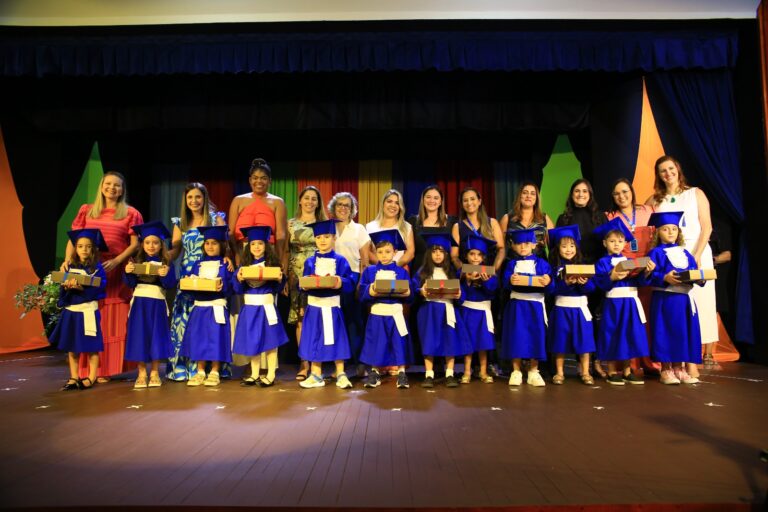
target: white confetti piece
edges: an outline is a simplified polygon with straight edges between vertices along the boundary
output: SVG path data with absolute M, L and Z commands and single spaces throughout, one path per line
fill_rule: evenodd
M 126 407 L 128 409 L 139 409 L 143 407 L 143 405 L 131 405 Z
M 221 410 L 226 408 L 226 406 L 224 405 L 218 405 L 220 406 L 216 406 L 216 410 Z
M 46 409 L 52 407 L 49 405 L 44 405 L 36 407 L 36 409 Z
M 219 388 L 215 388 L 209 387 L 211 388 L 206 389 L 206 391 L 210 391 L 217 392 L 221 390 Z
M 5 388 L 0 388 L 0 391 L 10 391 L 20 389 L 16 387 L 7 387 Z
M 601 389 L 601 386 L 592 386 L 591 389 Z
M 286 392 L 287 390 L 283 388 L 279 388 L 278 391 L 279 392 Z
M 317 407 L 313 406 L 310 406 L 306 407 L 306 410 L 309 411 L 313 411 L 317 409 Z
M 392 408 L 391 411 L 396 412 L 398 412 L 402 410 L 401 408 Z
M 519 392 L 519 388 L 514 387 L 510 387 L 509 390 L 513 392 Z
M 20 378 L 15 380 L 17 380 L 17 382 L 25 382 L 29 380 L 25 378 Z
M 712 403 L 714 402 L 711 402 L 703 404 L 710 407 L 724 407 L 724 405 L 720 404 Z
M 491 407 L 491 411 L 500 411 L 503 409 L 500 407 Z
M 427 393 L 436 393 L 436 391 L 434 390 L 427 390 Z
M 353 391 L 349 391 L 349 393 L 354 394 L 364 393 L 363 392 L 363 390 L 351 390 Z
M 602 406 L 593 406 L 593 409 L 598 410 L 603 410 L 606 408 Z

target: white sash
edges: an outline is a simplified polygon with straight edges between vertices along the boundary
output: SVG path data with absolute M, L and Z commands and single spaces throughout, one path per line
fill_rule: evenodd
M 225 310 L 227 303 L 226 298 L 219 298 L 219 299 L 204 301 L 199 300 L 195 300 L 193 306 L 196 307 L 213 307 L 214 311 L 214 315 L 216 323 L 221 324 L 226 324 L 225 314 Z
M 246 294 L 243 295 L 245 304 L 253 306 L 264 306 L 266 316 L 269 325 L 274 325 L 278 323 L 277 313 L 274 305 L 275 303 L 275 296 L 272 294 Z
M 642 305 L 638 296 L 636 287 L 616 287 L 606 293 L 606 298 L 630 298 L 634 300 L 638 314 L 643 324 L 646 324 L 646 317 Z
M 66 306 L 65 308 L 71 312 L 82 313 L 84 317 L 84 334 L 87 336 L 96 336 L 97 332 L 97 328 L 95 316 L 95 313 L 98 309 L 98 301 L 91 301 L 85 303 Z
M 441 303 L 445 304 L 446 312 L 446 323 L 451 327 L 455 328 L 456 319 L 455 316 L 455 312 L 452 299 L 433 299 L 427 298 L 426 301 L 429 302 L 434 302 Z
M 335 341 L 333 325 L 332 308 L 336 307 L 340 307 L 340 296 L 336 295 L 325 297 L 321 297 L 310 295 L 308 295 L 308 305 L 320 308 L 322 313 L 324 340 L 324 345 L 333 345 Z
M 399 334 L 404 337 L 409 334 L 403 313 L 403 305 L 400 303 L 374 303 L 371 308 L 370 314 L 380 316 L 391 316 L 394 320 Z
M 495 328 L 493 320 L 493 316 L 491 310 L 491 300 L 485 301 L 463 301 L 462 306 L 469 309 L 485 311 L 486 322 L 488 331 L 491 333 L 495 333 Z
M 592 315 L 588 308 L 588 297 L 583 295 L 579 296 L 572 296 L 558 295 L 555 299 L 555 305 L 557 306 L 569 308 L 579 308 L 587 321 L 592 321 Z
M 519 300 L 539 302 L 541 304 L 545 325 L 549 326 L 548 325 L 548 319 L 545 304 L 545 297 L 544 293 L 538 293 L 534 292 L 528 293 L 512 291 L 510 295 L 510 299 L 515 299 Z
M 689 284 L 682 284 L 678 285 L 671 285 L 665 288 L 659 287 L 653 287 L 652 290 L 657 291 L 672 293 L 683 294 L 688 295 L 691 307 L 692 312 L 694 316 L 697 314 L 697 310 L 694 298 L 690 291 L 692 290 L 693 286 Z

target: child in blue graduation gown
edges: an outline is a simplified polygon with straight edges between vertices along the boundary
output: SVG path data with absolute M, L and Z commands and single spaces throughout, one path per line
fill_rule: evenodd
M 702 344 L 700 326 L 694 299 L 690 292 L 694 285 L 680 282 L 678 272 L 698 269 L 694 256 L 684 248 L 684 238 L 679 225 L 683 212 L 658 212 L 651 215 L 648 224 L 656 227 L 654 242 L 655 247 L 650 251 L 649 256 L 656 265 L 649 282 L 653 287 L 650 316 L 653 361 L 662 362 L 661 383 L 666 384 L 697 384 L 700 380 L 687 373 L 684 363 L 701 364 Z
M 311 373 L 309 377 L 298 384 L 303 388 L 321 387 L 325 385 L 322 374 L 322 362 L 334 361 L 336 369 L 336 386 L 343 389 L 351 388 L 352 384 L 344 371 L 344 361 L 350 358 L 350 348 L 343 315 L 340 305 L 340 294 L 353 291 L 355 285 L 351 269 L 346 259 L 333 251 L 336 237 L 336 220 L 326 220 L 307 225 L 313 229 L 317 251 L 305 261 L 303 276 L 337 276 L 334 288 L 319 288 L 305 289 L 308 303 L 305 310 L 298 350 L 300 359 L 311 362 Z
M 175 288 L 177 283 L 175 271 L 164 242 L 172 236 L 165 226 L 159 220 L 132 227 L 139 237 L 140 244 L 135 259 L 126 264 L 124 280 L 127 285 L 134 289 L 127 325 L 125 360 L 138 362 L 138 375 L 133 388 L 160 387 L 162 383 L 159 373 L 159 362 L 173 356 L 173 347 L 171 343 L 168 310 L 164 290 Z M 139 276 L 133 273 L 136 263 L 148 263 L 158 266 L 157 275 Z M 147 363 L 151 364 L 149 379 L 147 379 Z
M 535 228 L 507 231 L 511 240 L 512 256 L 504 272 L 502 281 L 505 290 L 510 292 L 510 298 L 505 307 L 503 319 L 502 351 L 504 357 L 512 360 L 513 369 L 508 384 L 512 386 L 522 385 L 521 359 L 529 359 L 530 363 L 526 381 L 530 386 L 543 387 L 545 383 L 539 372 L 539 361 L 546 360 L 546 328 L 545 293 L 551 284 L 551 269 L 547 261 L 532 253 L 537 244 Z
M 280 262 L 269 242 L 271 231 L 270 226 L 253 226 L 240 229 L 247 240 L 241 259 L 241 266 L 233 277 L 232 284 L 234 293 L 244 295 L 244 303 L 239 314 L 234 336 L 233 353 L 250 357 L 251 374 L 242 380 L 241 385 L 248 386 L 258 385 L 268 387 L 274 384 L 277 365 L 277 353 L 278 347 L 288 342 L 288 337 L 275 304 L 277 296 L 284 288 L 286 281 L 285 275 L 281 275 L 280 281 L 252 280 L 243 278 L 243 268 L 248 266 L 259 267 L 280 267 Z M 267 375 L 259 378 L 261 358 L 261 353 L 266 353 Z
M 484 383 L 493 383 L 493 377 L 487 373 L 488 351 L 495 349 L 495 328 L 491 306 L 491 302 L 499 287 L 499 280 L 494 271 L 493 266 L 489 266 L 486 272 L 480 272 L 460 274 L 462 294 L 459 310 L 466 326 L 467 332 L 471 334 L 473 349 L 478 355 L 479 362 L 480 380 Z M 482 266 L 486 257 L 496 246 L 496 241 L 472 234 L 464 238 L 462 251 L 468 264 Z M 469 384 L 471 380 L 471 369 L 472 353 L 465 355 L 464 362 L 464 373 L 461 379 L 461 384 Z
M 554 384 L 564 384 L 564 357 L 566 353 L 578 354 L 580 365 L 580 373 L 582 382 L 587 385 L 593 385 L 594 381 L 589 371 L 590 361 L 590 353 L 596 349 L 592 316 L 588 307 L 588 294 L 595 290 L 593 279 L 586 277 L 565 277 L 564 270 L 566 265 L 581 263 L 580 234 L 577 224 L 552 229 L 548 231 L 553 248 L 550 252 L 550 263 L 552 270 L 552 293 L 555 298 L 555 304 L 549 318 L 547 334 L 547 350 L 555 356 L 556 372 L 552 380 Z
M 627 241 L 634 241 L 634 236 L 618 217 L 599 227 L 594 232 L 603 239 L 603 244 L 608 254 L 600 258 L 595 265 L 595 285 L 606 292 L 601 319 L 598 327 L 597 350 L 597 359 L 608 362 L 608 371 L 607 382 L 612 385 L 643 384 L 644 380 L 635 376 L 629 363 L 631 359 L 649 356 L 648 342 L 645 327 L 646 319 L 637 292 L 637 287 L 646 285 L 648 276 L 656 265 L 650 259 L 644 271 L 634 274 L 627 270 L 621 270 L 617 264 L 628 259 L 621 254 Z
M 198 373 L 187 382 L 187 386 L 217 386 L 220 382 L 219 370 L 222 362 L 231 362 L 231 332 L 227 307 L 227 299 L 231 294 L 232 272 L 228 270 L 228 265 L 225 260 L 228 235 L 228 226 L 202 226 L 197 228 L 204 237 L 202 259 L 194 264 L 192 271 L 193 276 L 213 279 L 218 277 L 220 281 L 217 291 L 196 291 L 190 292 L 195 302 L 190 314 L 183 340 L 180 355 L 197 361 Z M 207 362 L 211 363 L 211 372 L 206 377 L 205 368 Z
M 89 228 L 69 231 L 68 236 L 72 242 L 74 250 L 68 262 L 67 273 L 89 275 L 100 278 L 100 284 L 96 286 L 80 286 L 74 279 L 69 279 L 62 283 L 57 306 L 63 309 L 59 320 L 49 339 L 51 344 L 61 350 L 67 352 L 70 372 L 70 378 L 61 389 L 65 391 L 91 388 L 95 381 L 99 363 L 99 352 L 103 350 L 103 338 L 100 324 L 101 318 L 97 301 L 106 297 L 106 274 L 99 260 L 99 251 L 108 251 L 100 230 Z M 88 353 L 89 375 L 81 380 L 78 374 L 79 359 L 80 353 Z
M 364 363 L 372 366 L 365 387 L 374 388 L 380 385 L 381 377 L 377 367 L 398 367 L 397 387 L 402 389 L 410 387 L 405 371 L 405 365 L 413 363 L 413 350 L 403 311 L 403 304 L 412 302 L 408 272 L 394 261 L 396 251 L 405 250 L 405 245 L 397 228 L 370 233 L 370 237 L 376 249 L 378 263 L 365 269 L 361 277 L 359 287 L 359 296 L 362 303 L 371 305 L 370 313 L 368 317 L 360 360 Z M 376 292 L 374 285 L 376 280 L 406 280 L 409 284 L 408 289 L 403 294 L 385 294 Z
M 416 275 L 412 279 L 412 288 L 425 297 L 425 302 L 419 309 L 417 316 L 417 325 L 424 355 L 426 372 L 422 387 L 429 388 L 434 387 L 434 356 L 446 357 L 446 387 L 459 387 L 459 382 L 454 373 L 455 357 L 472 353 L 472 344 L 462 317 L 455 309 L 453 300 L 461 298 L 461 289 L 452 296 L 430 294 L 423 286 L 428 279 L 451 279 L 456 274 L 452 269 L 449 255 L 452 247 L 457 244 L 449 233 L 421 234 L 425 241 L 426 251 L 423 264 Z

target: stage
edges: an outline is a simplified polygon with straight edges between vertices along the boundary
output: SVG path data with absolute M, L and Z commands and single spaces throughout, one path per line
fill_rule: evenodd
M 159 389 L 132 390 L 132 381 L 120 379 L 88 391 L 59 392 L 67 374 L 64 355 L 53 351 L 37 351 L 0 357 L 0 405 L 2 409 L 2 507 L 36 508 L 76 507 L 121 508 L 136 506 L 212 510 L 234 507 L 351 508 L 471 508 L 532 506 L 563 506 L 613 504 L 635 505 L 631 510 L 659 510 L 654 504 L 666 504 L 665 510 L 692 510 L 706 504 L 708 510 L 760 509 L 768 487 L 768 467 L 757 458 L 761 449 L 768 447 L 768 367 L 732 362 L 719 372 L 704 372 L 701 385 L 666 387 L 651 379 L 643 386 L 612 387 L 600 381 L 592 388 L 579 383 L 571 367 L 565 386 L 510 388 L 503 379 L 491 385 L 474 381 L 457 389 L 447 389 L 440 380 L 432 391 L 420 388 L 421 373 L 410 373 L 411 389 L 397 390 L 391 377 L 380 387 L 369 391 L 357 380 L 352 391 L 331 386 L 303 391 L 293 379 L 294 367 L 282 367 L 277 385 L 270 388 L 243 388 L 237 379 L 223 382 L 218 388 L 192 388 L 168 381 Z

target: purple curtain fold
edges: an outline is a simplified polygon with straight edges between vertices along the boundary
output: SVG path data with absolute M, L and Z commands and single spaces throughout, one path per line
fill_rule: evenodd
M 650 74 L 647 78 L 648 92 L 656 116 L 657 108 L 664 111 L 657 119 L 657 125 L 663 141 L 669 152 L 681 158 L 685 155 L 684 165 L 704 186 L 710 198 L 714 199 L 740 228 L 738 251 L 735 306 L 736 310 L 736 341 L 754 343 L 751 287 L 745 225 L 746 219 L 739 156 L 739 133 L 735 107 L 731 72 L 726 70 L 693 72 L 662 72 Z
M 737 53 L 737 33 L 728 30 L 590 31 L 404 31 L 354 32 L 270 32 L 223 34 L 123 34 L 92 35 L 80 28 L 60 35 L 32 35 L 11 30 L 0 31 L 0 74 L 7 76 L 140 76 L 144 75 L 396 71 L 591 71 L 618 72 L 687 69 L 712 69 L 734 66 Z

